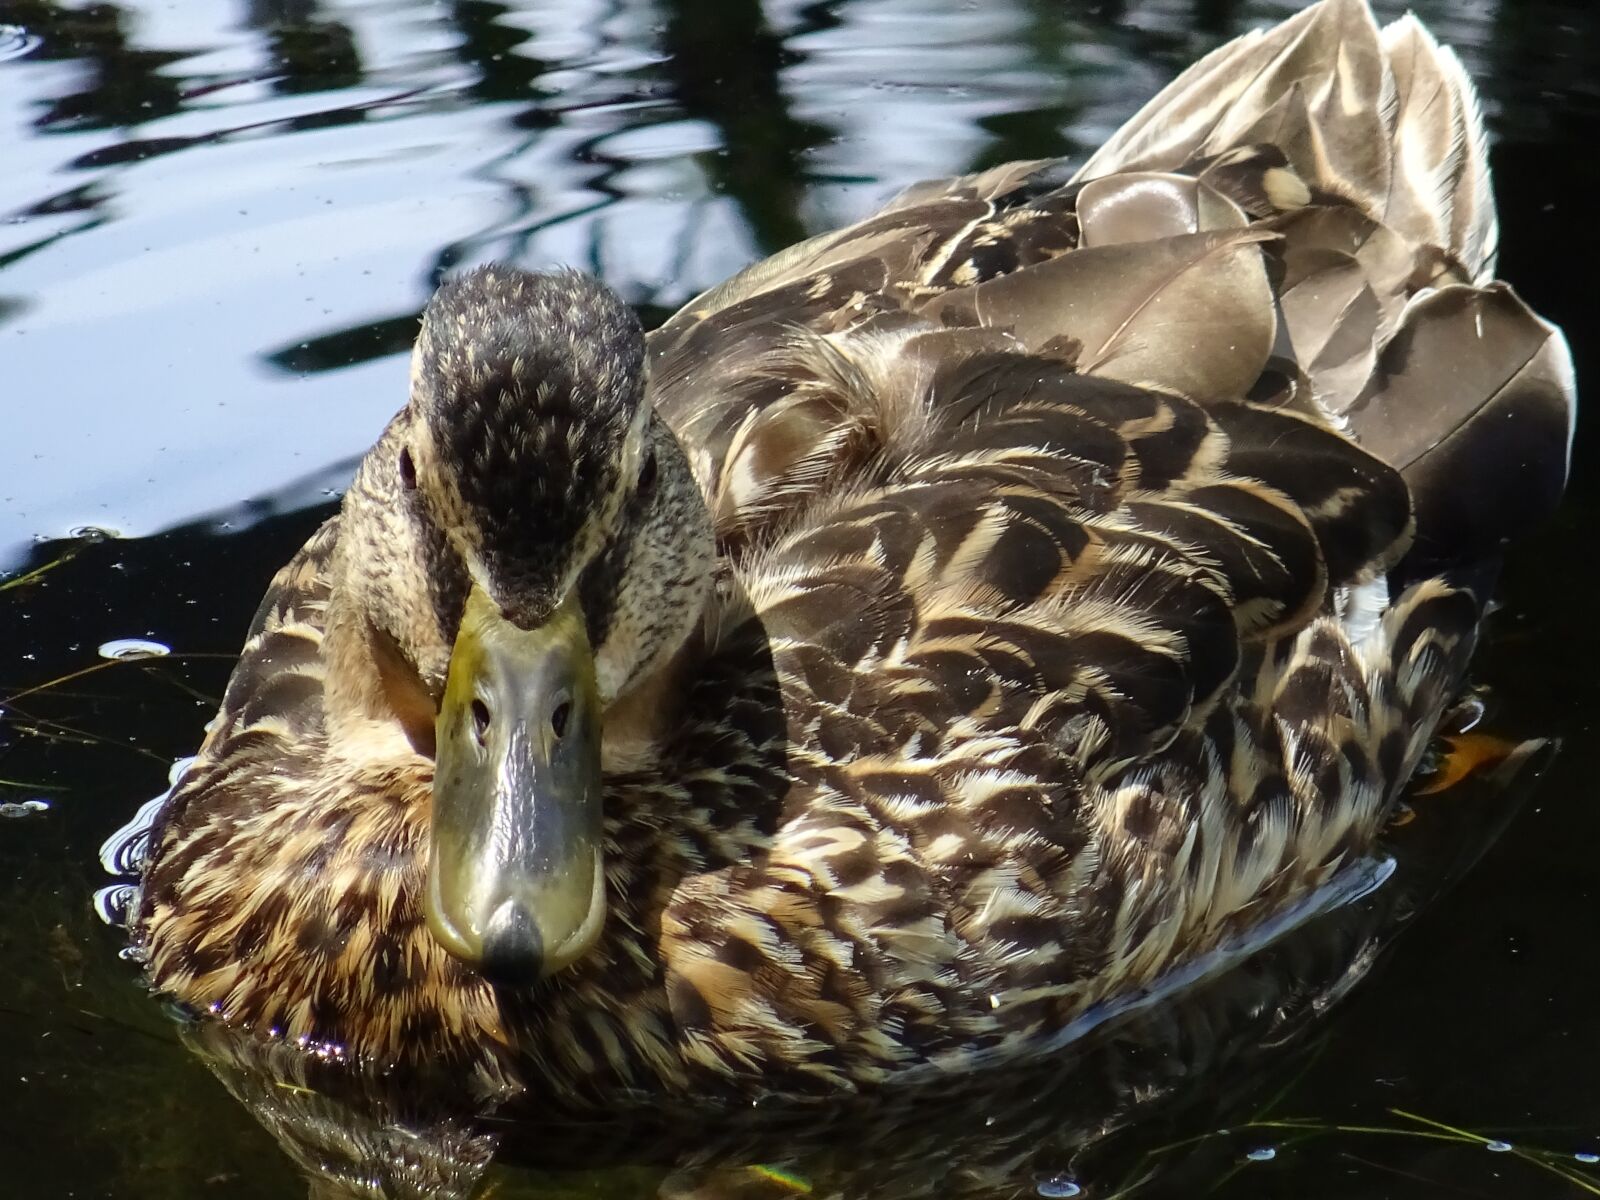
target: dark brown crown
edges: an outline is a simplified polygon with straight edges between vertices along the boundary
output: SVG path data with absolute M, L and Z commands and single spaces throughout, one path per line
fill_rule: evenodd
M 414 405 L 429 429 L 441 470 L 451 472 L 468 520 L 482 533 L 481 552 L 498 600 L 518 623 L 537 622 L 557 599 L 550 590 L 565 568 L 579 531 L 617 486 L 621 449 L 643 396 L 644 343 L 638 319 L 616 293 L 592 277 L 572 271 L 537 274 L 497 265 L 476 269 L 442 285 L 423 314 Z

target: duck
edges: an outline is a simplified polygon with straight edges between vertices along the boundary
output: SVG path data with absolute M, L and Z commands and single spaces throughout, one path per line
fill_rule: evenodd
M 1568 478 L 1576 398 L 1564 337 L 1495 277 L 1497 226 L 1480 105 L 1459 60 L 1410 15 L 1380 29 L 1363 0 L 1322 0 L 1275 27 L 1227 42 L 1181 74 L 1081 165 L 1028 161 L 910 187 L 872 217 L 795 245 L 700 295 L 648 336 L 617 292 L 585 273 L 487 264 L 443 282 L 421 316 L 406 402 L 365 456 L 336 513 L 271 580 L 202 747 L 150 823 L 128 927 L 149 985 L 197 1017 L 326 1058 L 443 1073 L 479 1086 L 603 1108 L 635 1097 L 831 1097 L 1042 1056 L 1100 1018 L 1216 971 L 1312 915 L 1380 884 L 1385 825 L 1463 688 L 1503 553 L 1553 511 Z

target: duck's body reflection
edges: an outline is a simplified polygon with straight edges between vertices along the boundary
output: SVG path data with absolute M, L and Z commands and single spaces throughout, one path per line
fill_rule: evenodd
M 535 1096 L 477 1099 L 454 1092 L 455 1082 L 319 1059 L 294 1046 L 203 1022 L 188 1028 L 186 1041 L 306 1173 L 314 1200 L 469 1197 L 482 1185 L 492 1161 L 495 1197 L 583 1194 L 658 1200 L 780 1200 L 800 1196 L 880 1200 L 1010 1199 L 1026 1195 L 1131 1194 L 1212 1173 L 1239 1159 L 1238 1143 L 1204 1136 L 1250 1122 L 1325 1040 L 1329 1011 L 1365 976 L 1404 923 L 1474 861 L 1516 811 L 1552 754 L 1547 745 L 1531 743 L 1507 749 L 1505 761 L 1457 783 L 1390 839 L 1392 869 L 1372 892 L 1313 919 L 1219 974 L 1112 1018 L 1075 1042 L 1027 1064 L 879 1090 L 847 1101 L 771 1097 L 740 1107 L 641 1106 L 630 1114 L 602 1120 L 547 1107 Z

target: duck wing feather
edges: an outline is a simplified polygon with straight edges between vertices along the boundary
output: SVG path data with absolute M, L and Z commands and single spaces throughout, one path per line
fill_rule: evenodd
M 1027 1046 L 1296 910 L 1366 854 L 1464 675 L 1483 610 L 1482 581 L 1511 531 L 1547 515 L 1565 483 L 1573 397 L 1564 341 L 1492 277 L 1496 228 L 1477 102 L 1458 62 L 1408 18 L 1380 32 L 1360 0 L 1325 0 L 1278 28 L 1228 45 L 1183 74 L 1069 180 L 1058 164 L 1022 164 L 910 190 L 875 219 L 810 242 L 695 301 L 653 336 L 653 397 L 694 455 L 743 608 L 770 641 L 788 715 L 794 782 L 769 853 L 684 883 L 662 926 L 674 1016 L 711 1074 L 784 1064 L 796 1085 L 868 1081 L 915 1062 L 951 1064 Z

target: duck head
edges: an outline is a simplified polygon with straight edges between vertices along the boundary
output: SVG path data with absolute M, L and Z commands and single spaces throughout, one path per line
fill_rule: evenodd
M 426 309 L 412 361 L 410 401 L 366 460 L 345 504 L 340 546 L 349 569 L 334 575 L 346 605 L 363 611 L 384 707 L 418 751 L 435 757 L 424 908 L 431 935 L 450 953 L 502 985 L 530 982 L 579 960 L 600 936 L 606 906 L 601 754 L 607 708 L 664 665 L 695 627 L 711 586 L 714 546 L 709 517 L 684 452 L 645 398 L 645 345 L 637 318 L 613 291 L 573 271 L 541 275 L 489 266 L 444 284 Z

